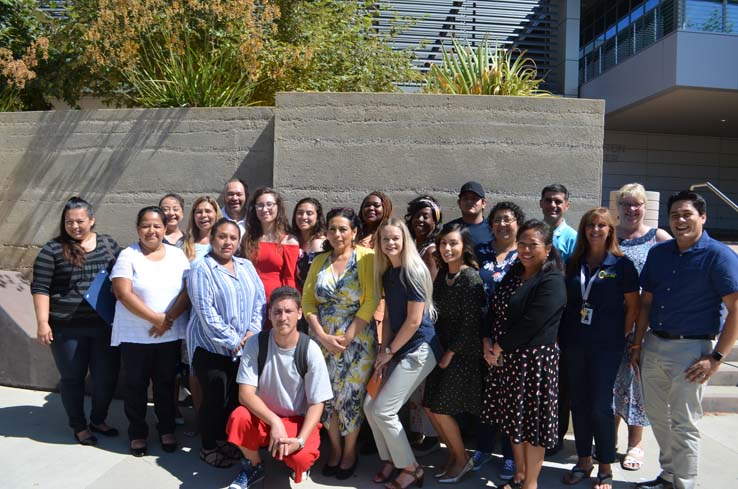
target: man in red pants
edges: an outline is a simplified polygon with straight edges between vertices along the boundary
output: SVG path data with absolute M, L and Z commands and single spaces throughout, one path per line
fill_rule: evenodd
M 227 424 L 228 441 L 240 447 L 244 457 L 242 470 L 228 489 L 245 489 L 265 478 L 265 470 L 259 452 L 259 447 L 267 447 L 275 459 L 284 461 L 292 471 L 294 482 L 301 482 L 319 456 L 320 437 L 319 433 L 323 402 L 333 397 L 326 365 L 319 346 L 311 340 L 303 338 L 303 348 L 298 347 L 301 333 L 297 329 L 297 323 L 302 315 L 299 291 L 291 287 L 279 287 L 270 296 L 270 317 L 273 327 L 267 334 L 269 341 L 259 341 L 258 337 L 251 338 L 245 345 L 237 378 L 240 406 L 233 411 Z M 267 347 L 267 355 L 262 354 L 262 366 L 259 360 L 260 344 Z

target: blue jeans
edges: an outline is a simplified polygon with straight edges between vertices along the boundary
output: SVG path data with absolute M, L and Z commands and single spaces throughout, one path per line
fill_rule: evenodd
M 110 346 L 110 327 L 102 324 L 98 327 L 79 327 L 57 328 L 53 330 L 54 339 L 51 344 L 51 351 L 61 377 L 59 386 L 63 405 L 67 414 L 70 427 L 77 433 L 88 428 L 84 409 L 85 379 L 89 369 L 92 383 L 92 407 L 89 420 L 94 424 L 102 424 L 106 419 L 110 403 L 113 397 L 119 370 L 119 348 Z
M 596 457 L 602 465 L 616 462 L 616 438 L 613 407 L 613 387 L 622 356 L 622 350 L 612 351 L 603 351 L 595 347 L 575 345 L 569 345 L 566 349 L 569 390 L 576 447 L 579 458 L 592 456 L 592 446 L 593 438 L 596 445 Z

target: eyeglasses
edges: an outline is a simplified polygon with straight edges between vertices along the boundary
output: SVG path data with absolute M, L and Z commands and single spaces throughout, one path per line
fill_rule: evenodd
M 497 218 L 493 219 L 492 223 L 495 225 L 500 225 L 500 224 L 504 225 L 508 225 L 513 223 L 517 221 L 517 220 L 518 219 L 505 217 L 506 218 Z
M 263 203 L 259 203 L 255 204 L 255 208 L 258 210 L 263 210 L 265 209 L 270 210 L 276 206 L 276 202 L 267 202 Z
M 644 206 L 644 203 L 628 202 L 622 201 L 624 202 L 620 202 L 620 206 L 623 208 L 628 209 L 628 208 L 635 209 L 639 209 Z

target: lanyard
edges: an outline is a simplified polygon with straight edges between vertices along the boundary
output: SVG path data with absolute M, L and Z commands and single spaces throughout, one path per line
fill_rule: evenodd
M 599 267 L 595 269 L 585 287 L 585 281 L 586 283 L 585 274 L 585 269 L 586 265 L 582 264 L 580 271 L 580 282 L 582 298 L 583 302 L 587 303 L 591 290 L 594 281 L 595 281 Z

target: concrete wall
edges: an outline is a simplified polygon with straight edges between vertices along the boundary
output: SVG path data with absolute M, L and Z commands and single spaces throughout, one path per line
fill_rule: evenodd
M 237 174 L 255 185 L 270 184 L 273 158 L 273 108 L 247 108 L 243 109 L 193 109 L 61 111 L 0 114 L 0 269 L 23 268 L 31 264 L 36 252 L 27 252 L 28 246 L 40 246 L 58 232 L 60 211 L 66 199 L 77 193 L 91 201 L 96 208 L 99 231 L 111 234 L 123 244 L 135 238 L 134 218 L 137 210 L 146 205 L 156 204 L 161 196 L 170 191 L 180 192 L 189 202 L 203 194 L 220 195 L 225 179 Z
M 17 271 L 27 274 L 39 247 L 58 232 L 59 214 L 66 198 L 78 193 L 96 204 L 98 231 L 110 233 L 124 245 L 135 239 L 134 218 L 138 208 L 155 203 L 166 191 L 180 192 L 189 203 L 202 194 L 219 195 L 226 180 L 235 175 L 244 178 L 252 188 L 270 184 L 282 191 L 290 209 L 299 198 L 310 195 L 320 198 L 326 209 L 338 205 L 358 205 L 364 196 L 375 188 L 389 193 L 395 205 L 395 215 L 403 215 L 406 203 L 419 194 L 430 193 L 441 199 L 446 221 L 459 216 L 456 203 L 459 186 L 473 178 L 488 187 L 490 206 L 499 199 L 511 199 L 522 205 L 531 217 L 541 215 L 537 205 L 541 186 L 561 181 L 571 189 L 573 201 L 571 220 L 575 224 L 580 214 L 601 201 L 604 102 L 592 100 L 390 94 L 289 94 L 279 94 L 276 108 L 69 111 L 34 113 L 0 114 L 0 364 L 0 384 L 54 388 L 58 377 L 48 349 L 35 343 L 35 322 L 27 281 Z
M 606 201 L 610 191 L 630 182 L 641 182 L 648 190 L 661 192 L 659 223 L 668 230 L 668 211 L 666 206 L 669 195 L 674 192 L 685 189 L 694 184 L 710 181 L 734 201 L 738 201 L 738 139 L 646 133 L 606 131 L 604 149 L 603 202 L 607 206 Z M 738 230 L 738 214 L 706 190 L 698 190 L 706 199 L 708 206 L 707 229 Z
M 520 204 L 530 216 L 539 216 L 538 202 L 541 187 L 553 182 L 561 182 L 571 190 L 573 201 L 572 217 L 576 223 L 580 214 L 600 202 L 602 150 L 599 141 L 603 128 L 603 101 L 558 98 L 540 99 L 509 97 L 421 95 L 322 94 L 289 93 L 278 95 L 275 119 L 275 152 L 274 185 L 285 193 L 293 202 L 305 196 L 317 196 L 327 209 L 336 205 L 359 205 L 363 197 L 372 190 L 384 190 L 392 199 L 396 215 L 403 215 L 406 202 L 423 193 L 429 193 L 441 200 L 445 221 L 459 216 L 456 202 L 460 185 L 473 178 L 482 183 L 488 191 L 489 208 L 497 201 L 510 199 Z

